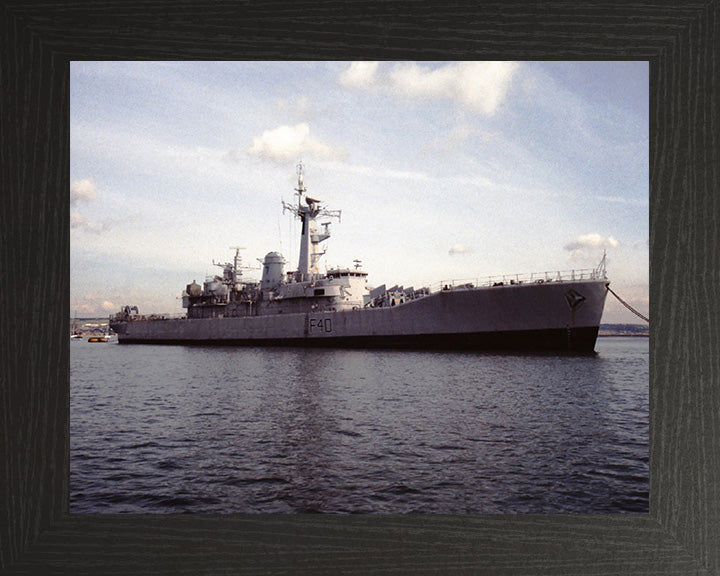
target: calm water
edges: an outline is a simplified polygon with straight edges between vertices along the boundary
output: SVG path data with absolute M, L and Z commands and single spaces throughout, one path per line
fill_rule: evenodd
M 181 512 L 334 513 L 611 513 L 648 512 L 648 338 L 600 338 L 594 356 L 548 356 L 392 351 L 230 348 L 124 345 L 71 341 L 71 512 L 177 513 Z

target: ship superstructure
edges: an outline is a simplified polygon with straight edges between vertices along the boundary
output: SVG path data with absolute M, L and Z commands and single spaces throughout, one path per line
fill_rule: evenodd
M 367 273 L 359 269 L 358 260 L 354 269 L 331 269 L 322 274 L 318 270 L 319 261 L 325 252 L 320 245 L 330 237 L 329 222 L 322 223 L 323 231 L 318 233 L 318 218 L 340 218 L 341 210 L 326 210 L 317 199 L 307 196 L 303 181 L 302 164 L 298 168 L 297 204 L 293 205 L 283 202 L 283 210 L 292 212 L 301 223 L 301 232 L 298 267 L 295 271 L 285 273 L 286 261 L 280 252 L 273 251 L 266 254 L 262 261 L 262 274 L 260 282 L 243 280 L 242 247 L 234 247 L 235 255 L 232 263 L 213 263 L 222 268 L 223 274 L 207 279 L 202 286 L 195 281 L 188 285 L 182 295 L 183 308 L 187 308 L 187 319 L 227 318 L 270 315 L 284 313 L 320 312 L 349 310 L 363 308 L 368 289 L 366 285 Z
M 325 252 L 322 243 L 330 237 L 330 220 L 341 217 L 341 210 L 327 210 L 318 200 L 307 195 L 301 163 L 297 171 L 296 204 L 282 202 L 283 210 L 291 212 L 301 223 L 298 265 L 295 271 L 285 271 L 286 262 L 281 253 L 272 250 L 263 257 L 261 281 L 243 280 L 242 247 L 235 247 L 233 263 L 213 263 L 222 269 L 222 274 L 207 278 L 201 286 L 194 279 L 182 293 L 182 303 L 187 312 L 183 317 L 141 316 L 135 307 L 127 306 L 109 320 L 121 343 L 171 343 L 198 344 L 457 348 L 462 349 L 512 349 L 593 351 L 608 286 L 604 257 L 598 268 L 564 274 L 517 275 L 480 282 L 445 282 L 435 288 L 427 287 L 417 289 L 382 285 L 371 290 L 367 287 L 367 274 L 356 259 L 353 267 L 319 270 L 319 263 Z

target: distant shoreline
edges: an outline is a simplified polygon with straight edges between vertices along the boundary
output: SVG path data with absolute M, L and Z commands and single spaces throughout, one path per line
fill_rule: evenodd
M 598 337 L 649 337 L 649 325 L 629 324 L 601 324 L 599 328 Z

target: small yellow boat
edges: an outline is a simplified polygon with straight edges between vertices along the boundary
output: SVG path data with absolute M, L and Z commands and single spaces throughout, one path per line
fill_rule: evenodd
M 88 338 L 88 342 L 106 342 L 108 341 L 108 337 L 106 336 L 92 336 Z

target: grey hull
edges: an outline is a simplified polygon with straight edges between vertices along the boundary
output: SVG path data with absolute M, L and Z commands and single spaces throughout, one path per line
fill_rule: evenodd
M 433 334 L 389 336 L 369 336 L 339 337 L 328 339 L 281 338 L 267 339 L 222 339 L 204 340 L 182 339 L 139 339 L 127 338 L 120 341 L 125 344 L 197 345 L 206 346 L 324 347 L 343 348 L 402 349 L 461 350 L 499 350 L 548 351 L 566 351 L 582 353 L 593 352 L 599 328 L 574 328 L 568 329 L 477 333 Z
M 117 332 L 119 343 L 343 347 L 548 350 L 591 352 L 594 347 L 605 301 L 607 280 L 586 280 L 447 290 L 391 307 L 328 312 L 310 312 L 225 318 L 145 320 L 113 323 L 111 327 Z

